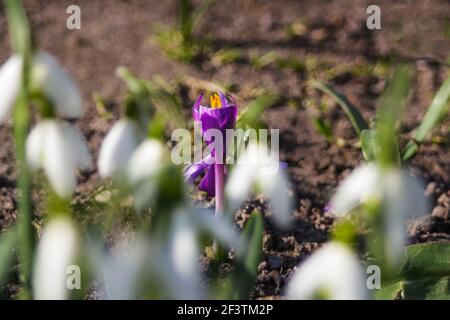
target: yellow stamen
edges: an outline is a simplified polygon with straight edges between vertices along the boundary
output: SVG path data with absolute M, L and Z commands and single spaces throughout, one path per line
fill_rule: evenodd
M 221 108 L 221 103 L 219 95 L 217 93 L 213 93 L 210 97 L 211 107 L 214 108 Z

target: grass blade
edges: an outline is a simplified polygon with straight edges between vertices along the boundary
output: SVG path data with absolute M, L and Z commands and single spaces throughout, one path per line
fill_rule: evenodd
M 413 140 L 409 141 L 404 150 L 403 156 L 403 160 L 407 160 L 414 156 L 418 150 L 419 144 L 423 142 L 426 137 L 439 122 L 443 117 L 447 108 L 450 97 L 450 76 L 442 85 L 436 94 L 421 123 L 417 129 Z
M 350 120 L 358 136 L 360 135 L 362 131 L 369 128 L 368 125 L 360 113 L 355 106 L 353 106 L 343 94 L 337 91 L 330 86 L 319 81 L 315 80 L 311 80 L 310 85 L 315 88 L 320 90 L 332 98 L 343 110 L 346 114 Z

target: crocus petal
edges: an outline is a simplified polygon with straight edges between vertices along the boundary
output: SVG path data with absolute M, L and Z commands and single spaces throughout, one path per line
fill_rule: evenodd
M 207 192 L 210 197 L 213 197 L 215 194 L 215 172 L 214 165 L 210 165 L 205 175 L 201 181 L 199 187 L 199 189 Z
M 0 67 L 0 86 L 1 90 L 0 97 L 0 123 L 8 112 L 9 112 L 18 96 L 20 89 L 21 76 L 22 68 L 22 59 L 17 55 L 13 55 L 5 64 Z
M 366 287 L 366 282 L 359 262 L 350 250 L 342 245 L 335 243 L 330 243 L 313 253 L 298 269 L 291 279 L 288 286 L 287 293 L 287 298 L 294 300 L 303 300 L 314 299 L 319 294 L 326 293 L 328 298 L 334 300 L 362 300 L 368 298 Z
M 203 95 L 200 95 L 197 99 L 193 107 L 193 111 L 192 109 L 194 121 L 200 121 L 200 114 L 199 109 L 201 104 L 202 98 L 203 100 Z
M 191 183 L 201 174 L 209 167 L 213 164 L 213 156 L 210 154 L 198 162 L 195 163 L 187 166 L 186 167 L 183 171 L 183 175 L 185 180 Z
M 331 208 L 333 209 L 333 213 L 337 216 L 342 216 L 344 215 L 356 207 L 362 202 L 371 198 L 380 197 L 379 191 L 380 187 L 380 178 L 381 174 L 379 169 L 374 163 L 356 168 L 353 173 L 343 181 L 336 194 L 331 201 Z
M 130 159 L 128 167 L 128 177 L 131 183 L 133 184 L 137 183 L 143 179 L 147 178 L 152 175 L 159 171 L 161 167 L 165 160 L 164 157 L 164 148 L 161 143 L 157 140 L 153 139 L 147 139 L 134 151 Z
M 76 230 L 70 220 L 66 218 L 58 218 L 50 221 L 44 229 L 37 251 L 33 280 L 34 298 L 38 300 L 63 300 L 68 298 L 68 294 L 66 282 L 67 278 L 67 268 L 75 262 L 78 245 L 78 239 Z
M 138 143 L 138 135 L 136 125 L 133 120 L 123 119 L 116 123 L 108 133 L 105 138 L 100 149 L 98 163 L 99 173 L 101 177 L 108 177 L 125 170 L 129 160 Z
M 51 101 L 54 104 L 57 114 L 64 117 L 77 118 L 81 117 L 83 114 L 83 103 L 79 89 L 73 80 L 51 55 L 43 52 L 38 52 L 35 57 L 32 72 L 32 78 L 34 85 L 38 86 Z

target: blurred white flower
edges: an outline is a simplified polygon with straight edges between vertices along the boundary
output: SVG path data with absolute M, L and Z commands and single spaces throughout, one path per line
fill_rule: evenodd
M 139 145 L 139 146 L 133 153 L 130 159 L 128 169 L 128 175 L 129 179 L 132 184 L 136 183 L 143 179 L 147 178 L 158 172 L 164 164 L 165 156 L 165 152 L 164 147 L 161 142 L 155 139 L 148 139 Z
M 106 136 L 103 142 L 99 154 L 98 165 L 100 177 L 106 177 L 111 176 L 117 173 L 123 173 L 133 152 L 136 148 L 138 144 L 138 132 L 135 121 L 128 119 L 121 119 L 113 126 Z
M 71 221 L 67 218 L 56 218 L 49 221 L 48 225 L 45 226 L 38 246 L 34 268 L 33 277 L 33 282 L 34 298 L 38 300 L 63 300 L 68 298 L 67 283 L 67 268 L 74 263 L 77 255 L 78 245 L 78 238 L 76 230 Z
M 19 94 L 22 68 L 22 60 L 18 55 L 13 55 L 5 64 L 0 67 L 0 86 L 1 90 L 0 101 L 0 122 L 4 118 L 11 108 L 17 98 Z
M 31 84 L 33 91 L 37 90 L 41 92 L 51 101 L 57 114 L 64 117 L 77 118 L 83 116 L 83 104 L 79 89 L 75 83 L 71 78 L 52 56 L 44 52 L 37 52 L 33 58 L 31 69 Z M 11 109 L 18 96 L 22 77 L 22 58 L 17 55 L 13 55 L 5 64 L 0 67 L 0 88 L 2 88 L 2 94 L 0 97 L 0 122 Z
M 133 153 L 129 161 L 127 171 L 128 182 L 129 182 L 134 191 L 134 204 L 139 210 L 145 207 L 152 199 L 156 192 L 156 187 L 157 183 L 156 174 L 166 165 L 167 157 L 164 147 L 161 142 L 155 139 L 147 139 L 139 145 L 137 149 Z
M 292 207 L 291 199 L 289 196 L 289 183 L 286 174 L 280 165 L 278 155 L 272 150 L 269 155 L 269 151 L 265 145 L 251 144 L 244 153 L 238 160 L 230 176 L 225 188 L 225 193 L 232 210 L 237 209 L 248 196 L 253 186 L 257 185 L 268 199 L 272 208 L 273 216 L 278 224 L 285 227 L 288 223 Z
M 27 161 L 31 169 L 35 171 L 42 168 L 55 192 L 62 197 L 67 197 L 71 195 L 75 188 L 77 178 L 76 174 L 78 168 L 87 170 L 92 168 L 92 160 L 87 145 L 86 141 L 82 135 L 66 122 L 53 119 L 49 119 L 40 122 L 33 128 L 28 137 L 26 143 L 26 151 Z
M 100 253 L 91 255 L 93 265 L 97 266 L 97 273 L 105 288 L 105 298 L 111 300 L 128 300 L 137 298 L 139 281 L 143 280 L 142 275 L 145 278 L 144 270 L 148 270 L 150 266 L 145 264 L 146 259 L 150 253 L 150 245 L 142 238 L 139 237 L 133 241 L 120 243 L 114 247 L 114 253 L 110 252 L 106 254 Z
M 286 297 L 293 300 L 305 300 L 317 298 L 325 298 L 333 300 L 363 300 L 368 298 L 366 286 L 366 281 L 360 263 L 351 251 L 346 247 L 337 243 L 330 243 L 325 245 L 312 254 L 298 269 L 292 277 L 288 285 Z
M 353 173 L 347 178 L 343 182 L 331 202 L 331 211 L 338 216 L 343 216 L 363 203 L 372 202 L 382 205 L 383 214 L 387 243 L 387 251 L 392 261 L 397 260 L 401 255 L 403 249 L 406 236 L 405 231 L 405 219 L 427 213 L 427 204 L 424 193 L 424 189 L 420 180 L 412 176 L 409 172 L 398 168 L 384 169 L 375 164 L 368 164 L 355 169 Z
M 80 118 L 83 114 L 83 103 L 79 89 L 73 80 L 50 54 L 43 52 L 38 52 L 35 56 L 32 71 L 32 81 L 35 86 L 42 91 L 53 104 L 56 112 L 59 116 L 73 118 Z
M 191 222 L 188 215 L 179 211 L 174 217 L 172 224 L 168 250 L 161 250 L 163 258 L 159 266 L 159 271 L 166 283 L 170 292 L 171 298 L 178 299 L 197 299 L 202 297 L 200 265 L 200 252 L 198 248 L 196 228 Z

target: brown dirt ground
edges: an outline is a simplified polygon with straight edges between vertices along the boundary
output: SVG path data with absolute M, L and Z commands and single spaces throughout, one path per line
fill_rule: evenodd
M 96 157 L 100 142 L 114 120 L 99 117 L 91 97 L 97 91 L 107 98 L 116 117 L 120 114 L 119 105 L 125 88 L 114 72 L 117 66 L 125 66 L 146 79 L 160 73 L 167 80 L 185 74 L 226 84 L 234 84 L 239 95 L 261 85 L 288 98 L 279 105 L 265 112 L 264 120 L 270 128 L 281 129 L 281 159 L 287 162 L 296 200 L 293 228 L 286 232 L 274 230 L 269 223 L 264 240 L 264 260 L 260 266 L 254 297 L 272 297 L 280 295 L 295 266 L 329 238 L 328 232 L 334 220 L 322 210 L 340 181 L 362 162 L 361 153 L 353 146 L 357 141 L 350 124 L 337 106 L 330 102 L 326 117 L 332 124 L 335 137 L 346 139 L 343 147 L 329 142 L 314 130 L 311 120 L 311 109 L 306 106 L 306 98 L 317 103 L 321 96 L 306 87 L 307 72 L 267 68 L 257 70 L 244 61 L 216 68 L 208 60 L 190 66 L 168 60 L 151 40 L 152 25 L 157 22 L 172 23 L 176 20 L 177 1 L 100 0 L 26 0 L 25 4 L 41 47 L 55 55 L 80 84 L 87 106 L 86 115 L 76 123 L 88 139 L 91 150 Z M 214 47 L 237 47 L 245 53 L 258 55 L 273 50 L 284 56 L 292 55 L 318 64 L 316 78 L 324 79 L 328 66 L 340 66 L 347 70 L 359 65 L 373 65 L 382 60 L 412 63 L 414 70 L 412 94 L 409 107 L 403 123 L 403 142 L 419 122 L 435 91 L 447 76 L 448 67 L 441 63 L 447 60 L 450 47 L 448 35 L 450 8 L 449 1 L 368 1 L 364 0 L 306 1 L 225 0 L 217 3 L 202 23 L 199 30 L 214 34 Z M 432 207 L 427 215 L 408 224 L 411 243 L 450 240 L 450 158 L 448 125 L 450 121 L 448 117 L 435 133 L 445 141 L 440 144 L 427 143 L 421 152 L 410 164 L 414 172 L 424 179 Z M 0 231 L 16 219 L 14 156 L 10 122 L 0 124 Z M 360 106 L 366 118 L 374 115 L 379 95 L 385 85 L 385 78 L 376 73 L 356 75 L 348 71 L 342 71 L 328 80 L 348 96 L 355 105 Z M 70 31 L 65 28 L 66 9 L 69 4 L 79 4 L 82 10 L 82 30 Z M 366 9 L 369 4 L 378 4 L 382 10 L 382 30 L 370 31 L 365 28 Z M 0 4 L 0 62 L 5 61 L 10 52 L 3 8 Z M 80 177 L 79 194 L 91 190 L 99 181 L 97 173 L 91 172 Z M 305 21 L 307 28 L 303 35 L 289 39 L 284 29 L 300 18 Z M 237 217 L 238 222 L 245 219 L 252 207 L 263 205 L 256 198 Z

